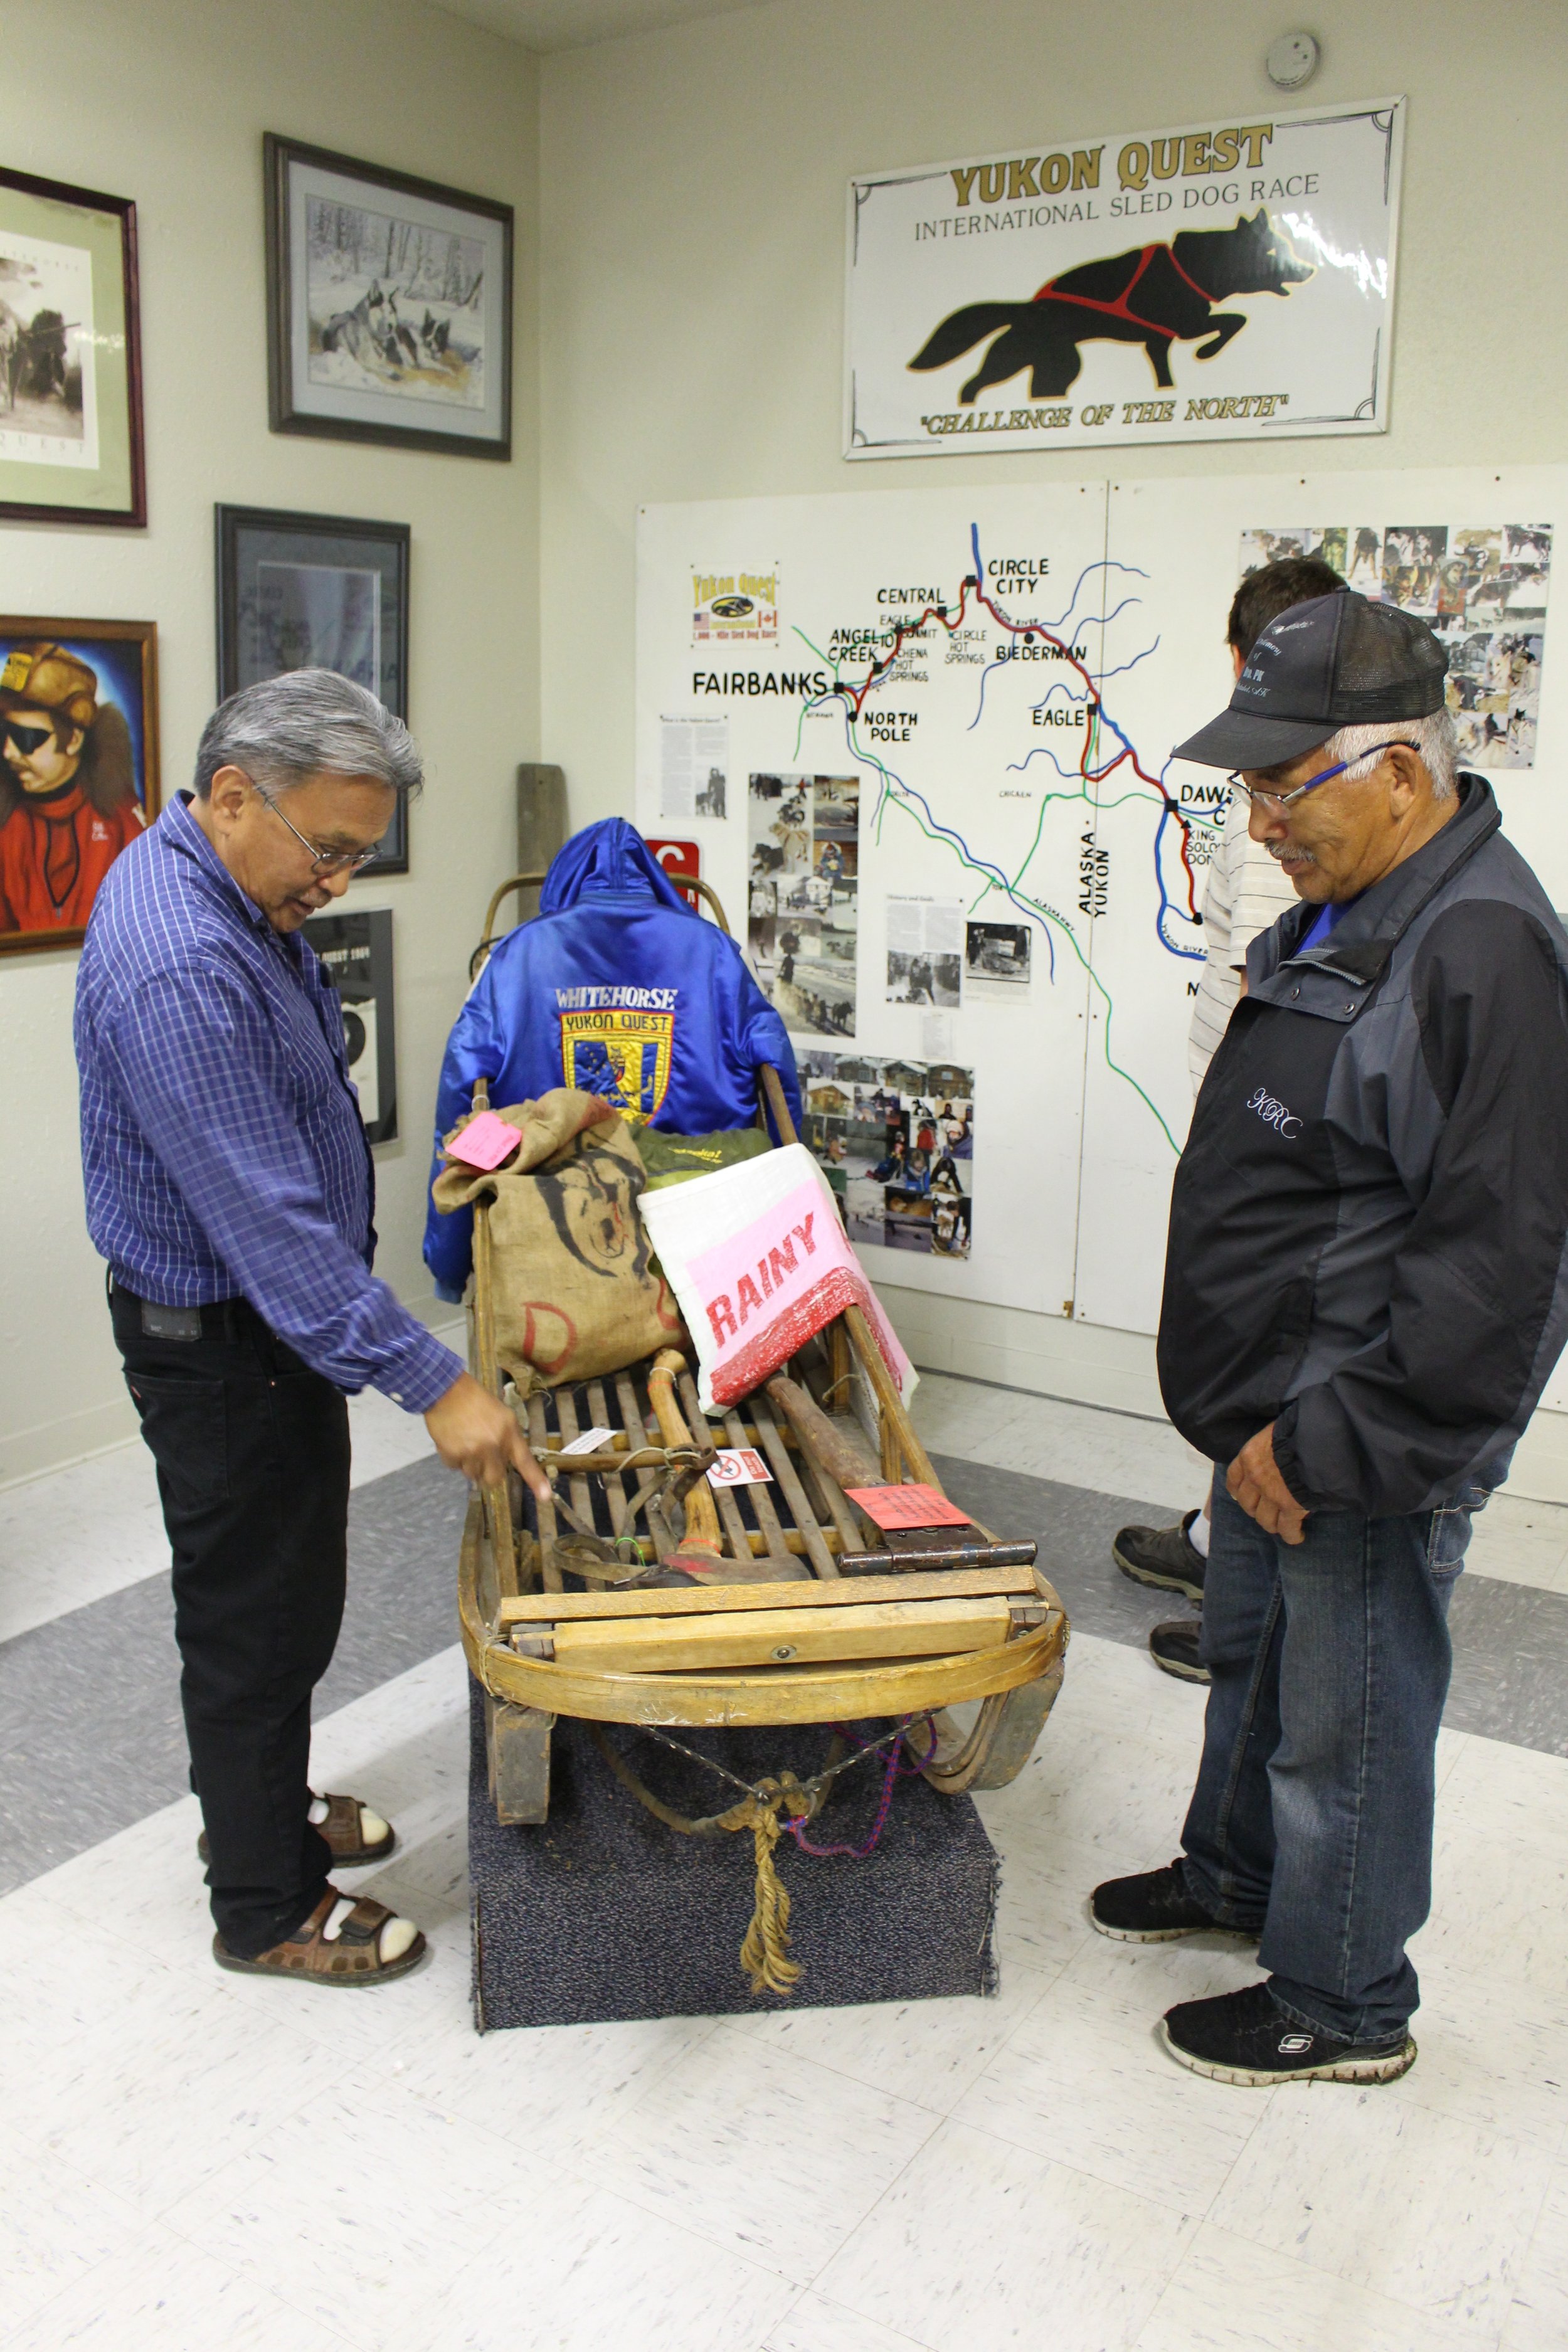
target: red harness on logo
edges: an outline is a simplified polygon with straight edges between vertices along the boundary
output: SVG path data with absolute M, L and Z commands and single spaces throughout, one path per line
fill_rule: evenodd
M 1058 280 L 1047 281 L 1031 299 L 1037 301 L 1055 299 L 1085 307 L 1131 324 L 1145 331 L 1162 335 L 1168 341 L 1175 339 L 1178 330 L 1142 317 L 1130 307 L 1131 297 L 1156 254 L 1164 254 L 1174 270 L 1201 299 L 1208 308 L 1215 299 L 1186 272 L 1169 246 L 1154 244 L 1143 247 L 1127 286 L 1112 302 L 1059 289 Z

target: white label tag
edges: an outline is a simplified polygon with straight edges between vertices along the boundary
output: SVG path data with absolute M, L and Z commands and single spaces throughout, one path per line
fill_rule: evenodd
M 710 1484 L 715 1486 L 729 1486 L 773 1482 L 772 1475 L 760 1454 L 752 1448 L 726 1448 L 718 1450 L 717 1459 L 707 1473 Z
M 569 1456 L 591 1454 L 598 1451 L 612 1440 L 616 1433 L 609 1428 L 595 1427 L 581 1433 L 574 1439 L 559 1446 L 556 1450 L 563 1455 Z

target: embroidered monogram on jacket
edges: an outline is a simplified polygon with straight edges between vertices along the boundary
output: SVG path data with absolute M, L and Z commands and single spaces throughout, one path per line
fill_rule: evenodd
M 1299 1131 L 1301 1122 L 1300 1117 L 1289 1112 L 1288 1107 L 1267 1092 L 1266 1088 L 1258 1087 L 1249 1098 L 1247 1107 L 1283 1136 L 1289 1137 Z

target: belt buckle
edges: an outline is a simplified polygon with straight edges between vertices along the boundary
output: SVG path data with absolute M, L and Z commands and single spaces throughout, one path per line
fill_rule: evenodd
M 200 1307 L 171 1307 L 142 1300 L 140 1308 L 141 1328 L 143 1335 L 153 1339 L 179 1341 L 198 1341 L 202 1335 L 202 1317 Z

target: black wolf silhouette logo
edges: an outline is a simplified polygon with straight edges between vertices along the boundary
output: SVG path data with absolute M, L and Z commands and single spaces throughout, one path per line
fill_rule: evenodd
M 996 335 L 979 370 L 958 394 L 961 404 L 972 404 L 979 392 L 1029 368 L 1033 398 L 1057 397 L 1068 390 L 1082 370 L 1081 341 L 1101 338 L 1143 343 L 1159 387 L 1173 388 L 1169 352 L 1173 341 L 1209 338 L 1195 353 L 1199 360 L 1213 359 L 1247 323 L 1245 313 L 1216 310 L 1213 305 L 1233 296 L 1260 293 L 1284 294 L 1313 275 L 1260 209 L 1251 219 L 1240 215 L 1230 230 L 1181 231 L 1168 243 L 1152 244 L 1075 267 L 1045 284 L 1029 301 L 968 304 L 943 320 L 909 366 L 924 372 L 946 365 L 988 335 Z

